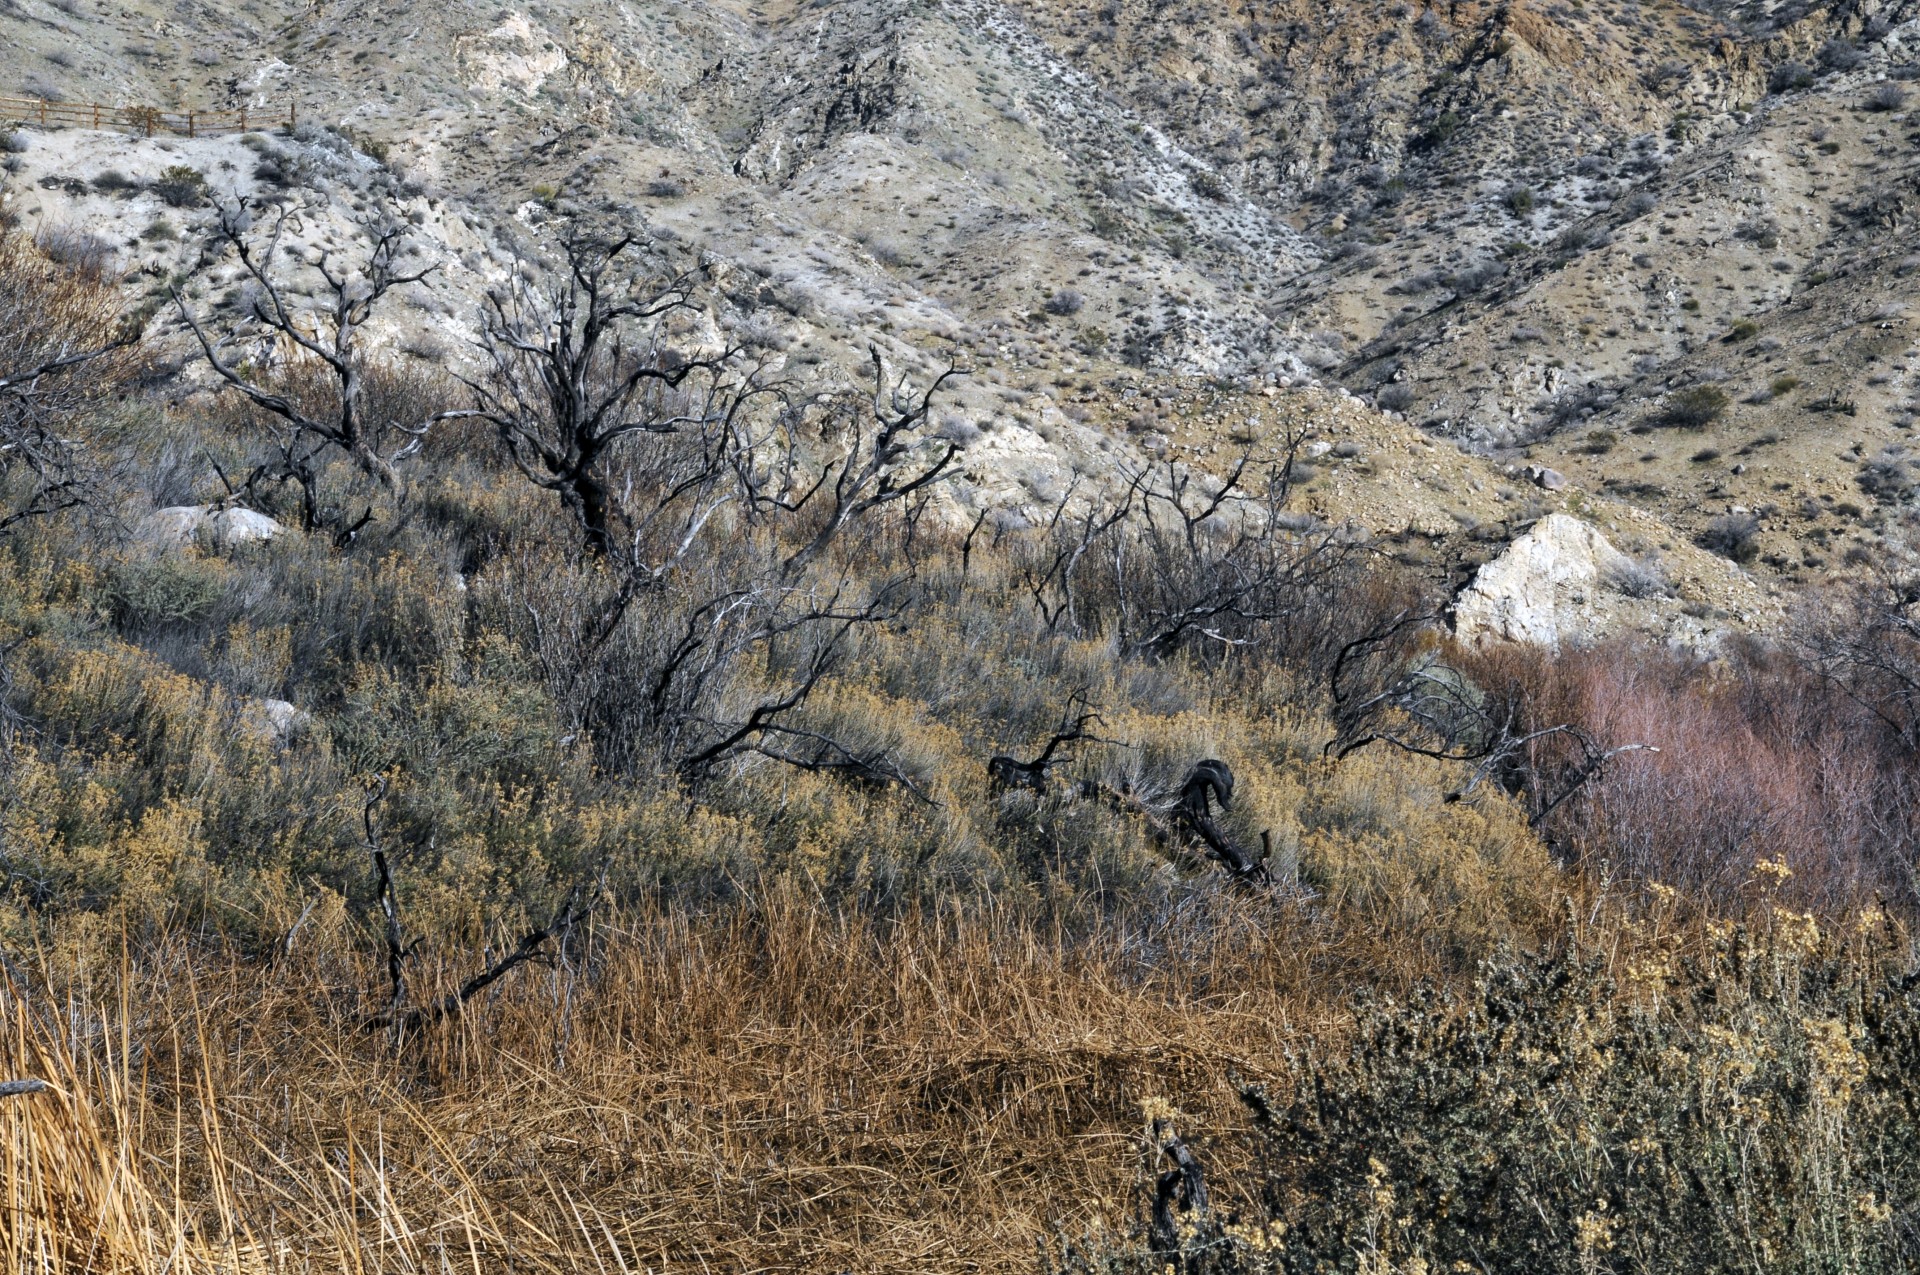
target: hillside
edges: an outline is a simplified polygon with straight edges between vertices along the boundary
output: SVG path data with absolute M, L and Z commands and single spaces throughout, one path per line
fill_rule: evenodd
M 1920 1267 L 1920 888 L 1920 315 L 1920 0 L 1101 0 L 0 0 L 0 1268 L 42 1275 L 800 1273 L 1147 1275 L 1907 1271 Z
M 455 4 L 140 7 L 22 6 L 0 20 L 23 90 L 76 100 L 295 109 L 368 152 L 444 255 L 434 336 L 414 339 L 416 356 L 459 362 L 471 348 L 464 312 L 556 215 L 589 208 L 674 237 L 723 276 L 733 327 L 779 343 L 804 377 L 860 368 L 871 341 L 926 369 L 955 356 L 974 374 L 956 386 L 953 415 L 995 435 L 974 469 L 982 499 L 1033 519 L 1063 475 L 1152 460 L 1162 440 L 1135 408 L 1149 384 L 1343 385 L 1421 429 L 1501 468 L 1533 461 L 1566 474 L 1577 489 L 1644 510 L 1691 542 L 1718 516 L 1759 518 L 1741 563 L 1764 580 L 1804 584 L 1858 568 L 1897 531 L 1908 466 L 1904 288 L 1914 163 L 1901 79 L 1916 62 L 1901 5 L 1755 6 L 1461 4 L 1341 10 L 1114 4 L 1102 10 L 960 3 L 557 5 L 495 13 Z M 27 130 L 8 206 L 37 223 L 112 225 L 128 265 L 153 278 L 195 259 L 193 217 L 172 245 L 153 201 L 78 192 L 105 172 L 145 179 L 185 159 L 231 196 L 256 197 L 285 143 L 96 140 Z M 1673 392 L 1715 386 L 1728 404 L 1706 427 L 1658 428 Z M 1135 428 L 1088 431 L 1053 415 L 1056 405 Z M 306 141 L 299 174 L 342 163 Z

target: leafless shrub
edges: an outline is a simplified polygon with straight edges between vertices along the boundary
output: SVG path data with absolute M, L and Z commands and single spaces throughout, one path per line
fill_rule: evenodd
M 1876 86 L 1868 95 L 1864 103 L 1868 110 L 1878 112 L 1895 112 L 1904 108 L 1908 99 L 1907 91 L 1899 84 L 1889 81 Z
M 1414 405 L 1416 397 L 1415 389 L 1407 383 L 1394 383 L 1381 388 L 1376 397 L 1376 404 L 1382 410 L 1394 412 L 1404 412 Z
M 1862 464 L 1856 476 L 1856 483 L 1864 493 L 1881 503 L 1893 503 L 1903 499 L 1912 493 L 1920 479 L 1916 477 L 1914 462 L 1903 447 L 1895 445 L 1884 448 L 1871 459 Z
M 1662 94 L 1674 92 L 1693 78 L 1693 68 L 1689 63 L 1676 59 L 1667 59 L 1642 74 L 1642 82 L 1649 91 Z
M 1815 78 L 1813 70 L 1803 63 L 1796 61 L 1787 61 L 1776 66 L 1769 72 L 1768 81 L 1769 92 L 1777 94 L 1810 86 Z
M 869 252 L 880 264 L 891 267 L 897 267 L 907 263 L 909 255 L 893 240 L 879 236 L 866 236 L 862 241 Z
M 936 436 L 964 447 L 982 437 L 982 432 L 976 424 L 964 415 L 952 413 L 942 416 Z
M 135 369 L 130 351 L 138 330 L 122 320 L 114 288 L 97 273 L 52 266 L 19 230 L 0 223 L 0 539 L 21 524 L 82 503 L 92 495 L 92 470 L 99 462 L 90 452 L 86 419 L 119 391 L 121 381 Z
M 1448 280 L 1448 286 L 1457 293 L 1468 295 L 1480 292 L 1505 276 L 1508 268 L 1505 264 L 1492 260 L 1483 260 L 1469 265 L 1452 275 Z
M 1085 299 L 1078 291 L 1068 288 L 1055 291 L 1046 301 L 1045 308 L 1049 314 L 1065 317 L 1077 314 L 1084 308 Z
M 336 518 L 324 516 L 318 487 L 326 453 L 336 451 L 398 501 L 407 494 L 401 463 L 419 452 L 432 425 L 467 414 L 408 403 L 420 414 L 401 416 L 379 411 L 369 403 L 368 388 L 393 380 L 363 343 L 362 330 L 388 297 L 422 281 L 432 270 L 413 259 L 409 226 L 375 211 L 360 225 L 366 240 L 361 254 L 351 263 L 329 248 L 312 264 L 323 285 L 322 304 L 311 310 L 299 307 L 283 276 L 282 243 L 295 210 L 284 207 L 252 210 L 237 204 L 219 209 L 217 235 L 238 261 L 250 286 L 247 319 L 271 336 L 265 359 L 235 355 L 246 337 L 239 325 L 217 328 L 190 308 L 178 288 L 171 290 L 176 310 L 197 341 L 202 356 L 221 381 L 277 425 L 278 464 L 257 468 L 250 481 L 273 479 L 294 483 L 301 492 L 302 523 L 307 531 L 325 528 L 343 544 L 373 517 L 371 503 L 355 521 L 343 509 Z M 255 211 L 266 215 L 264 228 L 256 230 Z
M 1757 537 L 1761 526 L 1752 514 L 1724 514 L 1711 519 L 1696 538 L 1696 542 L 1703 548 L 1737 562 L 1749 562 L 1758 555 Z
M 1829 70 L 1842 72 L 1855 69 L 1864 63 L 1866 55 L 1861 49 L 1846 40 L 1835 38 L 1827 41 L 1818 52 L 1820 65 Z
M 1603 584 L 1626 597 L 1637 599 L 1649 599 L 1671 596 L 1673 587 L 1664 566 L 1656 556 L 1627 558 L 1614 564 L 1605 572 Z
M 115 247 L 111 242 L 89 230 L 67 223 L 46 223 L 35 234 L 35 245 L 47 258 L 67 268 L 84 279 L 96 282 L 113 275 L 116 256 Z

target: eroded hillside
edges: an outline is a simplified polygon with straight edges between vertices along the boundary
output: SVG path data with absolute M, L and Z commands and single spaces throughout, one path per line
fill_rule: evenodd
M 471 352 L 473 305 L 562 218 L 593 215 L 672 241 L 708 272 L 713 338 L 743 334 L 801 380 L 857 380 L 873 346 L 920 375 L 963 365 L 940 427 L 970 447 L 957 509 L 996 507 L 1030 521 L 1086 476 L 1110 480 L 1167 458 L 1217 470 L 1238 454 L 1227 415 L 1168 423 L 1175 400 L 1276 394 L 1331 440 L 1341 411 L 1396 416 L 1461 455 L 1461 496 L 1435 497 L 1384 471 L 1315 489 L 1315 512 L 1392 536 L 1426 525 L 1456 577 L 1527 525 L 1508 514 L 1541 501 L 1479 499 L 1529 463 L 1567 478 L 1548 503 L 1601 498 L 1656 518 L 1655 544 L 1705 544 L 1772 586 L 1860 567 L 1898 536 L 1912 479 L 1906 314 L 1917 168 L 1904 79 L 1920 62 L 1916 6 L 1905 0 L 1818 5 L 1633 3 L 1282 4 L 833 3 L 264 4 L 17 4 L 0 22 L 19 91 L 75 100 L 299 110 L 300 138 L 146 139 L 22 128 L 7 207 L 37 227 L 104 227 L 120 266 L 151 293 L 207 258 L 209 211 L 160 207 L 150 183 L 176 162 L 204 171 L 217 198 L 325 199 L 314 242 L 349 243 L 369 199 L 398 202 L 442 265 L 429 300 L 388 335 L 410 357 L 457 367 Z M 233 280 L 213 265 L 198 286 L 215 299 Z

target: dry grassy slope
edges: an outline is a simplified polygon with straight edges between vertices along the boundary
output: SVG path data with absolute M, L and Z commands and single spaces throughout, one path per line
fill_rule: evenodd
M 1503 286 L 1481 299 L 1447 303 L 1382 340 L 1347 375 L 1357 385 L 1399 383 L 1409 417 L 1438 430 L 1517 448 L 1590 486 L 1639 503 L 1690 535 L 1728 511 L 1761 513 L 1763 566 L 1797 579 L 1842 563 L 1847 549 L 1876 542 L 1896 525 L 1909 475 L 1885 450 L 1904 446 L 1914 422 L 1914 339 L 1903 309 L 1916 263 L 1912 209 L 1920 180 L 1914 145 L 1920 129 L 1905 111 L 1875 111 L 1866 104 L 1888 69 L 1919 54 L 1911 27 L 1896 31 L 1866 67 L 1805 92 L 1770 101 L 1743 128 L 1698 149 L 1646 185 L 1647 208 L 1620 204 L 1586 224 L 1593 246 L 1550 251 L 1518 265 Z M 1719 384 L 1731 402 L 1724 416 L 1703 430 L 1652 428 L 1678 390 L 1702 383 Z
M 1883 116 L 1828 125 L 1843 152 L 1800 170 L 1774 160 L 1839 90 L 1832 83 L 1743 124 L 1730 108 L 1762 97 L 1769 62 L 1859 29 L 1887 3 L 1846 0 L 1777 30 L 1757 5 L 1467 3 L 1429 6 L 1066 5 L 965 0 L 932 3 L 564 0 L 542 5 L 209 2 L 88 7 L 27 0 L 0 16 L 0 41 L 30 91 L 177 105 L 298 102 L 306 118 L 338 123 L 413 183 L 430 230 L 472 277 L 449 271 L 427 350 L 458 350 L 460 288 L 480 288 L 509 248 L 567 205 L 648 223 L 700 250 L 726 289 L 730 314 L 775 342 L 796 374 L 845 376 L 875 342 L 924 376 L 951 351 L 977 373 L 949 401 L 942 428 L 977 437 L 956 499 L 1035 514 L 1079 473 L 1102 476 L 1194 443 L 1201 464 L 1231 426 L 1204 418 L 1169 433 L 1140 404 L 1217 391 L 1202 373 L 1244 397 L 1261 379 L 1298 388 L 1387 332 L 1343 377 L 1365 393 L 1396 370 L 1418 397 L 1409 417 L 1485 436 L 1526 424 L 1535 402 L 1593 375 L 1630 380 L 1615 414 L 1706 359 L 1697 343 L 1740 314 L 1787 303 L 1807 262 L 1831 253 L 1820 220 L 1840 163 L 1905 144 Z M 1427 553 L 1451 572 L 1487 552 L 1512 503 L 1478 498 L 1506 482 L 1502 465 L 1448 457 L 1464 477 L 1451 504 L 1389 466 L 1362 482 L 1327 481 L 1313 499 L 1386 535 L 1419 523 L 1446 544 Z M 1549 442 L 1535 450 L 1592 493 L 1604 489 L 1678 522 L 1677 544 L 1726 504 L 1761 505 L 1757 462 L 1735 477 L 1670 455 L 1618 473 L 1629 444 L 1593 459 Z M 1657 208 L 1561 270 L 1521 254 L 1481 300 L 1449 304 L 1440 278 L 1583 225 L 1615 227 L 1643 183 Z M 38 188 L 31 198 L 50 217 L 106 217 L 110 201 Z M 1778 210 L 1778 247 L 1729 236 L 1766 210 Z M 1807 314 L 1804 353 L 1819 357 L 1839 321 Z M 1845 463 L 1822 457 L 1817 486 L 1842 505 Z M 1043 304 L 1063 288 L 1084 298 L 1076 313 L 1050 316 Z M 108 159 L 63 160 L 57 144 L 39 179 Z M 1533 211 L 1515 213 L 1504 196 L 1522 185 L 1537 195 Z M 1745 164 L 1752 190 L 1732 190 L 1724 173 Z M 1605 415 L 1565 439 L 1627 423 Z

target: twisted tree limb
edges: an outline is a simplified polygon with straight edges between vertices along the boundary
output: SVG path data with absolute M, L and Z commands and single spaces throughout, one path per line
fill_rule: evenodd
M 599 888 L 597 883 L 583 901 L 581 888 L 576 886 L 546 925 L 524 934 L 513 950 L 472 976 L 456 990 L 429 1004 L 403 1012 L 397 1004 L 393 1009 L 367 1019 L 362 1025 L 363 1031 L 394 1029 L 398 1035 L 405 1035 L 457 1014 L 467 1002 L 519 966 L 545 957 L 545 946 L 557 934 L 565 934 L 587 917 L 598 900 Z
M 1152 1207 L 1151 1246 L 1158 1256 L 1177 1258 L 1185 1247 L 1183 1228 L 1175 1213 L 1190 1214 L 1196 1222 L 1204 1220 L 1209 1209 L 1209 1198 L 1202 1167 L 1166 1118 L 1156 1118 L 1152 1125 L 1153 1149 L 1149 1152 L 1157 1167 L 1160 1162 L 1171 1161 L 1172 1167 L 1157 1173 Z

